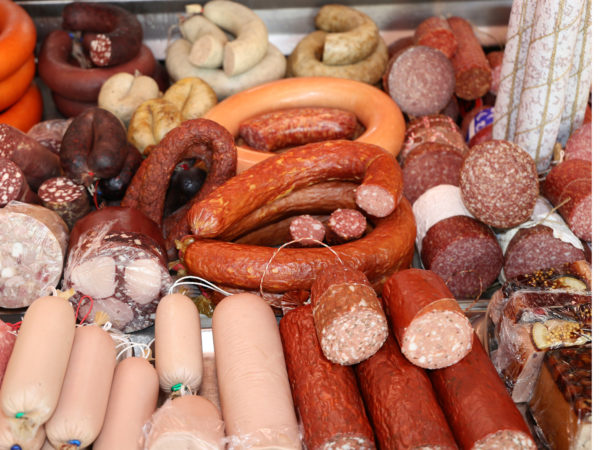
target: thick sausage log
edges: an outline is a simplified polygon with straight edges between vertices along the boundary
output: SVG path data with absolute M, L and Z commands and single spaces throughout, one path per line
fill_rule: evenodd
M 82 185 L 77 184 L 69 178 L 63 177 L 49 178 L 42 184 L 38 190 L 38 194 L 43 206 L 57 213 L 65 222 L 70 230 L 75 222 L 90 212 L 90 199 L 86 190 Z
M 65 132 L 72 121 L 72 119 L 50 119 L 38 123 L 29 129 L 27 135 L 35 139 L 54 153 L 59 154 L 61 142 Z
M 455 147 L 463 153 L 468 149 L 460 130 L 456 124 L 450 117 L 440 114 L 435 114 L 421 117 L 411 120 L 408 125 L 405 138 L 400 156 L 401 162 L 405 161 L 410 153 L 416 148 L 422 144 L 427 142 L 444 144 Z
M 143 29 L 135 15 L 118 6 L 101 3 L 76 2 L 64 6 L 62 14 L 62 28 L 66 30 L 84 32 L 82 41 L 84 48 L 88 51 L 90 58 L 95 65 L 100 67 L 107 66 L 113 66 L 125 63 L 133 59 L 138 53 L 142 45 Z
M 396 273 L 384 284 L 383 297 L 386 311 L 391 320 L 394 334 L 404 356 L 412 363 L 422 368 L 435 369 L 450 366 L 457 363 L 471 351 L 473 330 L 467 318 L 441 278 L 433 272 L 420 269 L 407 269 Z
M 528 427 L 519 411 L 507 392 L 494 367 L 477 337 L 472 335 L 473 347 L 468 355 L 453 366 L 428 372 L 440 403 L 457 441 L 462 449 L 486 449 L 505 448 L 534 450 L 536 447 Z
M 213 333 L 220 397 L 226 433 L 234 449 L 253 447 L 274 447 L 284 449 L 301 449 L 300 436 L 285 364 L 285 360 L 280 336 L 274 313 L 262 298 L 251 294 L 237 294 L 226 298 L 215 307 L 213 318 Z
M 4 207 L 13 200 L 26 203 L 41 203 L 39 197 L 30 189 L 25 176 L 20 168 L 12 160 L 0 156 L 0 207 Z
M 340 265 L 332 265 L 320 272 L 311 287 L 311 299 L 316 330 L 321 348 L 326 358 L 335 363 L 345 365 L 356 364 L 372 356 L 383 344 L 387 338 L 388 332 L 387 320 L 383 311 L 380 301 L 365 275 L 360 271 Z
M 31 304 L 24 316 L 15 345 L 4 376 L 0 397 L 0 406 L 10 422 L 10 428 L 17 439 L 31 439 L 42 425 L 51 417 L 57 405 L 67 368 L 75 332 L 75 316 L 69 302 L 61 297 L 39 297 Z
M 419 24 L 415 30 L 414 35 L 414 44 L 428 46 L 442 51 L 447 58 L 452 58 L 456 52 L 458 47 L 458 43 L 456 38 L 446 19 L 437 16 L 433 16 L 426 19 Z
M 378 352 L 368 359 L 356 366 L 356 373 L 363 398 L 368 412 L 371 417 L 379 446 L 383 450 L 424 448 L 457 449 L 452 433 L 441 409 L 430 381 L 425 371 L 409 362 L 402 354 L 394 338 L 389 337 Z
M 0 449 L 7 450 L 38 450 L 42 447 L 46 438 L 44 427 L 39 427 L 37 433 L 31 439 L 20 439 L 16 438 L 11 431 L 9 420 L 1 410 L 0 413 Z
M 100 197 L 110 200 L 121 200 L 124 196 L 128 187 L 132 180 L 134 175 L 143 161 L 143 158 L 139 151 L 134 147 L 132 145 L 128 144 L 124 163 L 119 174 L 114 177 L 100 180 L 98 187 Z
M 586 241 L 592 241 L 592 228 L 591 224 L 592 218 L 592 193 L 591 189 L 592 183 L 592 164 L 588 161 L 577 159 L 565 161 L 553 168 L 547 176 L 543 186 L 543 193 L 558 210 L 576 236 Z
M 279 328 L 285 356 L 285 361 L 295 403 L 303 429 L 303 441 L 309 449 L 332 448 L 341 448 L 346 445 L 350 448 L 375 449 L 373 432 L 369 423 L 352 368 L 333 363 L 325 358 L 321 350 L 314 323 L 311 305 L 303 305 L 286 313 L 280 322 Z
M 293 108 L 266 113 L 246 120 L 240 124 L 239 134 L 249 146 L 259 150 L 272 151 L 287 147 L 296 146 L 319 141 L 339 139 L 350 139 L 354 136 L 357 126 L 356 116 L 350 112 L 333 108 Z
M 97 326 L 91 325 L 76 328 L 75 335 L 71 353 L 56 410 L 45 426 L 48 440 L 57 448 L 75 441 L 80 442 L 79 446 L 84 448 L 92 444 L 101 431 L 108 403 L 110 390 L 116 363 L 117 354 L 115 344 L 109 333 Z

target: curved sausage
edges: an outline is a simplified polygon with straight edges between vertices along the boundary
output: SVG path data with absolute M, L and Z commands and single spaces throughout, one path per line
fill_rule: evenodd
M 202 381 L 203 369 L 203 360 L 200 316 L 196 306 L 189 297 L 181 294 L 170 294 L 161 299 L 156 311 L 155 326 L 155 365 L 159 378 L 161 388 L 164 392 L 183 393 L 190 392 L 194 393 L 198 392 Z
M 159 390 L 159 384 L 157 372 L 147 360 L 140 357 L 129 357 L 119 363 L 115 371 L 104 422 L 101 431 L 93 446 L 94 450 L 135 449 L 142 450 L 143 442 L 142 427 L 151 417 L 156 408 Z
M 49 296 L 37 298 L 28 308 L 23 319 L 15 345 L 4 376 L 0 397 L 0 406 L 8 418 L 12 432 L 17 439 L 31 439 L 37 432 L 39 427 L 49 419 L 56 408 L 66 372 L 75 332 L 75 315 L 69 302 L 61 297 Z
M 80 101 L 71 99 L 64 96 L 54 91 L 51 92 L 53 102 L 59 113 L 68 118 L 72 118 L 81 114 L 88 109 L 96 107 L 97 105 L 96 101 Z
M 200 68 L 215 69 L 220 67 L 223 63 L 224 47 L 228 40 L 227 35 L 216 25 L 202 15 L 195 14 L 186 19 L 179 25 L 179 29 L 183 37 L 188 41 L 192 43 L 189 59 L 190 63 Z
M 114 341 L 106 331 L 96 325 L 80 326 L 76 330 L 71 353 L 57 407 L 52 416 L 45 425 L 48 440 L 57 448 L 68 444 L 72 441 L 78 441 L 80 447 L 84 448 L 92 444 L 100 432 L 104 419 L 108 403 L 109 395 L 116 363 L 116 349 Z
M 15 72 L 29 59 L 35 48 L 36 40 L 36 30 L 35 25 L 32 19 L 22 6 L 10 0 L 0 0 L 0 53 L 2 56 L 2 61 L 0 64 L 0 80 L 3 80 Z
M 395 156 L 399 153 L 404 139 L 405 123 L 402 113 L 393 100 L 381 90 L 359 82 L 337 78 L 315 77 L 313 78 L 285 79 L 265 84 L 234 95 L 222 101 L 204 115 L 204 118 L 216 121 L 222 125 L 234 136 L 238 136 L 240 123 L 252 117 L 272 111 L 300 107 L 321 107 L 338 108 L 354 113 L 361 124 L 367 129 L 355 141 L 376 144 Z M 272 156 L 271 154 L 238 147 L 238 173 L 242 172 L 257 163 Z M 270 102 L 264 102 L 267 97 Z
M 217 103 L 217 98 L 216 94 L 209 84 L 200 78 L 196 77 L 187 77 L 179 80 L 173 84 L 167 89 L 162 98 L 176 105 L 180 111 L 182 116 L 182 120 L 189 120 L 203 117 L 205 113 Z
M 35 72 L 35 58 L 33 54 L 25 61 L 25 63 L 12 74 L 0 81 L 0 111 L 1 111 L 9 107 L 15 103 L 25 94 L 32 82 Z
M 182 120 L 181 112 L 177 106 L 171 102 L 163 98 L 153 98 L 143 102 L 136 108 L 131 117 L 127 131 L 127 138 L 128 142 L 137 148 L 142 155 L 148 156 L 160 142 L 164 138 L 167 133 L 181 124 Z
M 0 113 L 0 124 L 5 124 L 10 125 L 20 130 L 25 133 L 34 125 L 42 120 L 43 106 L 43 101 L 41 93 L 36 84 L 32 83 L 22 97 L 8 109 Z
M 301 449 L 300 436 L 294 409 L 291 391 L 287 375 L 283 350 L 276 319 L 272 310 L 262 298 L 251 294 L 235 294 L 221 301 L 215 308 L 213 316 L 213 334 L 220 398 L 227 436 L 242 447 L 252 446 L 261 447 L 274 447 L 282 449 Z

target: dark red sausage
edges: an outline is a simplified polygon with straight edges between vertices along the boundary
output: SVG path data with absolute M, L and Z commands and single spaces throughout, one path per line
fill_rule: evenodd
M 528 427 L 519 411 L 507 392 L 494 367 L 477 337 L 473 335 L 473 344 L 471 352 L 455 365 L 428 372 L 440 403 L 457 441 L 460 447 L 466 450 L 476 448 L 505 448 L 534 450 L 536 447 Z
M 350 448 L 375 449 L 373 432 L 367 418 L 354 373 L 351 367 L 335 364 L 327 360 L 321 352 L 314 324 L 311 305 L 305 305 L 288 312 L 280 321 L 280 330 L 288 374 L 295 406 L 299 413 L 304 432 L 303 439 L 309 449 L 332 448 L 341 448 L 345 444 Z
M 356 366 L 356 372 L 362 396 L 375 431 L 379 448 L 383 450 L 412 449 L 426 447 L 444 449 L 457 449 L 452 433 L 437 400 L 431 383 L 424 370 L 410 363 L 402 354 L 394 338 L 390 337 L 376 354 Z
M 51 119 L 40 122 L 28 130 L 27 135 L 35 139 L 54 153 L 58 154 L 60 150 L 60 145 L 64 134 L 72 121 L 72 119 Z
M 74 223 L 90 211 L 90 198 L 85 188 L 81 185 L 77 184 L 68 178 L 64 177 L 57 177 L 46 180 L 39 188 L 38 193 L 44 207 L 54 211 L 62 218 L 70 229 L 73 227 Z
M 289 225 L 289 232 L 291 240 L 300 240 L 299 244 L 309 246 L 315 245 L 315 241 L 322 242 L 324 241 L 326 230 L 325 225 L 318 219 L 310 215 L 301 215 L 292 219 Z
M 63 7 L 62 19 L 63 17 L 62 28 L 71 31 L 84 31 L 83 44 L 88 51 L 92 62 L 97 66 L 112 66 L 128 62 L 137 55 L 142 45 L 143 31 L 140 23 L 134 14 L 118 6 L 104 3 L 72 2 Z
M 444 53 L 448 58 L 452 58 L 456 52 L 458 47 L 458 43 L 456 38 L 446 19 L 436 16 L 427 18 L 419 24 L 415 30 L 414 37 L 414 41 L 416 45 L 423 45 L 438 49 Z
M 386 311 L 391 321 L 394 334 L 404 356 L 412 363 L 420 367 L 431 369 L 449 366 L 459 361 L 471 350 L 473 329 L 453 296 L 440 277 L 433 272 L 420 269 L 406 269 L 396 273 L 384 284 L 383 297 Z
M 9 202 L 14 200 L 29 203 L 40 203 L 40 200 L 34 192 L 30 189 L 25 176 L 19 167 L 8 158 L 0 157 L 0 208 L 6 206 Z
M 119 174 L 114 177 L 106 179 L 102 179 L 100 182 L 99 187 L 102 198 L 113 200 L 118 200 L 122 199 L 132 179 L 142 162 L 143 158 L 140 152 L 135 147 L 128 143 L 127 146 L 127 152 L 125 160 Z
M 360 238 L 366 231 L 367 227 L 367 219 L 361 212 L 355 209 L 341 208 L 337 208 L 330 216 L 327 222 L 327 239 L 329 244 L 337 244 Z
M 65 117 L 72 118 L 81 114 L 88 109 L 93 108 L 97 106 L 97 101 L 80 101 L 71 99 L 63 96 L 53 91 L 52 94 L 52 99 L 58 111 Z

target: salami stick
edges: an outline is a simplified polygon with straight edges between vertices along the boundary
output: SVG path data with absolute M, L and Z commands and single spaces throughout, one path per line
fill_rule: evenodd
M 443 52 L 447 58 L 452 58 L 456 52 L 458 47 L 458 43 L 456 38 L 446 19 L 440 17 L 434 16 L 426 19 L 419 24 L 415 30 L 414 37 L 414 43 L 417 45 L 423 45 L 435 48 Z
M 467 356 L 456 364 L 442 369 L 431 371 L 429 375 L 443 410 L 460 447 L 468 450 L 478 448 L 504 448 L 532 450 L 536 448 L 526 423 L 507 392 L 494 367 L 477 337 L 473 335 L 473 348 Z
M 338 244 L 360 238 L 365 232 L 367 228 L 367 219 L 360 211 L 353 209 L 349 209 L 337 208 L 330 216 L 327 222 L 327 239 L 330 244 Z
M 395 273 L 384 285 L 383 296 L 385 307 L 392 324 L 393 331 L 404 355 L 410 362 L 422 368 L 433 369 L 445 367 L 456 363 L 471 351 L 473 329 L 460 307 L 440 277 L 433 272 L 419 269 L 407 269 Z
M 46 180 L 39 188 L 38 193 L 43 205 L 47 208 L 57 213 L 65 222 L 70 229 L 73 227 L 74 223 L 90 211 L 90 200 L 84 187 L 75 183 L 71 180 L 65 177 L 57 177 Z
M 316 218 L 309 215 L 302 215 L 293 218 L 289 224 L 289 234 L 292 240 L 301 240 L 300 245 L 311 246 L 315 244 L 315 241 L 323 242 L 326 232 L 325 227 L 321 221 Z
M 388 338 L 379 351 L 356 367 L 356 372 L 363 399 L 373 423 L 379 446 L 383 450 L 424 448 L 451 449 L 457 448 L 451 431 L 437 400 L 431 383 L 424 370 L 410 363 L 402 354 L 394 338 Z
M 303 305 L 287 313 L 280 321 L 280 331 L 288 374 L 295 406 L 299 413 L 304 433 L 304 441 L 309 449 L 324 448 L 341 448 L 345 444 L 354 448 L 375 449 L 373 432 L 369 424 L 353 370 L 349 367 L 335 364 L 326 359 L 321 351 L 313 319 L 312 309 L 311 305 Z

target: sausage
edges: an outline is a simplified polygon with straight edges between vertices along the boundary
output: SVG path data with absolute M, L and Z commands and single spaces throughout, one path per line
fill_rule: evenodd
M 436 142 L 426 142 L 414 148 L 403 160 L 402 167 L 405 188 L 403 194 L 413 204 L 417 199 L 429 189 L 442 184 L 459 186 L 459 176 L 463 161 L 463 154 L 461 150 L 453 146 Z
M 44 427 L 39 427 L 35 436 L 30 439 L 17 439 L 12 434 L 9 421 L 2 411 L 0 411 L 0 449 L 13 450 L 37 450 L 41 448 L 46 438 Z
M 34 125 L 42 119 L 43 105 L 42 96 L 40 90 L 33 82 L 22 97 L 8 109 L 0 113 L 0 124 L 5 124 L 10 125 L 20 130 L 25 133 Z
M 159 390 L 159 382 L 157 372 L 148 361 L 140 357 L 129 357 L 118 363 L 113 378 L 104 422 L 99 435 L 94 444 L 94 449 L 100 450 L 127 449 L 143 449 L 143 437 L 142 428 L 156 409 Z
M 195 395 L 187 395 L 166 401 L 152 416 L 151 425 L 145 439 L 144 449 L 151 450 L 159 450 L 167 448 L 211 449 L 220 450 L 225 449 L 224 426 L 219 411 L 212 402 L 203 397 Z
M 35 58 L 32 53 L 29 58 L 13 73 L 4 79 L 0 79 L 0 111 L 8 108 L 19 100 L 25 93 L 27 91 L 33 80 L 35 72 Z
M 113 376 L 117 361 L 117 354 L 115 344 L 108 332 L 95 325 L 77 327 L 71 353 L 57 406 L 52 416 L 45 425 L 47 438 L 56 448 L 77 441 L 80 447 L 84 448 L 92 444 L 100 432 L 104 419 L 108 403 Z
M 533 158 L 524 150 L 512 142 L 500 140 L 492 140 L 474 146 L 466 154 L 460 174 L 459 184 L 464 203 L 468 210 L 477 218 L 488 225 L 499 228 L 511 228 L 527 220 L 531 215 L 539 194 L 537 170 Z
M 58 154 L 60 150 L 60 145 L 65 132 L 72 121 L 72 119 L 50 119 L 38 123 L 29 129 L 27 133 L 28 136 L 33 138 L 50 150 L 54 153 Z
M 428 369 L 437 369 L 455 364 L 471 351 L 472 345 L 473 329 L 450 291 L 441 278 L 433 272 L 420 269 L 407 269 L 398 272 L 391 276 L 384 286 L 383 293 L 384 306 L 390 319 L 394 335 L 405 357 L 414 365 Z
M 379 446 L 383 450 L 424 448 L 457 449 L 452 433 L 437 400 L 431 383 L 424 370 L 410 363 L 402 354 L 394 338 L 389 337 L 375 355 L 356 366 L 356 373 L 363 399 L 372 422 Z
M 388 63 L 384 77 L 384 89 L 405 113 L 411 116 L 421 116 L 439 113 L 449 102 L 454 92 L 455 86 L 454 72 L 450 60 L 439 50 L 424 45 L 411 47 L 399 53 Z
M 237 294 L 228 297 L 220 302 L 215 308 L 213 316 L 213 335 L 221 404 L 227 437 L 231 438 L 234 448 L 248 447 L 250 442 L 255 446 L 266 446 L 291 449 L 301 449 L 300 439 L 278 326 L 273 311 L 262 298 L 251 294 Z
M 164 392 L 177 394 L 196 393 L 199 389 L 202 381 L 203 369 L 201 327 L 200 317 L 196 306 L 191 299 L 181 294 L 170 294 L 161 299 L 156 311 L 155 326 L 155 366 L 159 377 L 160 387 Z
M 287 147 L 296 146 L 319 141 L 339 139 L 352 139 L 358 126 L 356 117 L 353 113 L 335 108 L 313 108 L 293 108 L 270 112 L 246 120 L 239 124 L 239 134 L 250 147 L 265 151 L 273 151 Z
M 104 198 L 110 200 L 121 200 L 124 196 L 129 185 L 134 175 L 142 163 L 143 158 L 139 151 L 135 147 L 130 144 L 127 144 L 127 151 L 124 163 L 119 174 L 114 177 L 100 180 L 100 182 L 98 186 L 100 195 Z
M 492 77 L 491 69 L 482 47 L 474 33 L 471 24 L 465 19 L 458 17 L 450 17 L 447 21 L 456 38 L 458 45 L 456 53 L 451 59 L 454 69 L 456 78 L 455 93 L 459 98 L 467 100 L 473 100 L 486 94 L 489 90 L 491 85 Z
M 47 295 L 49 291 L 56 287 L 61 278 L 69 235 L 67 226 L 57 213 L 41 206 L 16 202 L 12 202 L 0 210 L 0 232 L 2 236 L 0 240 L 0 257 L 2 264 L 0 275 L 0 306 L 7 308 L 21 308 L 29 305 L 40 296 Z
M 68 178 L 64 177 L 49 178 L 42 184 L 38 190 L 38 194 L 43 206 L 57 213 L 65 222 L 70 230 L 76 221 L 90 212 L 90 199 L 85 188 L 81 185 L 76 184 Z
M 360 211 L 353 209 L 346 209 L 338 208 L 332 213 L 327 221 L 327 229 L 329 232 L 327 239 L 330 244 L 337 244 L 360 238 L 367 231 L 367 219 Z
M 179 24 L 179 29 L 182 35 L 185 39 L 193 44 L 190 52 L 189 59 L 190 63 L 197 67 L 201 68 L 216 69 L 223 65 L 224 47 L 229 40 L 227 36 L 219 27 L 202 15 L 195 14 L 185 20 Z
M 71 99 L 63 96 L 54 91 L 51 94 L 53 102 L 55 106 L 59 113 L 68 118 L 73 118 L 81 114 L 87 110 L 91 108 L 97 107 L 97 101 L 80 101 Z
M 68 33 L 62 30 L 55 30 L 48 34 L 42 44 L 38 57 L 38 72 L 40 77 L 51 90 L 69 99 L 84 102 L 96 102 L 102 84 L 113 75 L 121 72 L 134 73 L 138 71 L 143 75 L 151 76 L 155 72 L 156 61 L 150 49 L 143 44 L 137 54 L 131 59 L 125 63 L 109 67 L 101 67 L 86 69 L 73 65 L 69 61 L 72 45 L 72 41 Z
M 188 222 L 194 234 L 201 237 L 213 237 L 218 236 L 241 217 L 287 192 L 321 181 L 340 179 L 351 180 L 362 180 L 361 185 L 357 187 L 355 195 L 356 204 L 367 213 L 377 217 L 384 217 L 393 212 L 401 199 L 402 191 L 402 175 L 398 164 L 389 153 L 375 145 L 349 141 L 340 140 L 309 144 L 294 148 L 283 154 L 272 157 L 215 189 L 211 194 L 202 201 L 194 203 L 188 214 Z M 226 212 L 222 208 L 223 201 L 230 206 Z
M 353 8 L 337 4 L 328 4 L 321 7 L 315 18 L 315 27 L 328 33 L 325 38 L 321 60 L 324 64 L 329 66 L 354 64 L 363 60 L 373 53 L 378 46 L 379 31 L 374 21 L 367 15 Z
M 99 92 L 97 103 L 99 107 L 108 110 L 116 116 L 127 126 L 134 112 L 141 103 L 148 100 L 160 97 L 160 91 L 157 83 L 152 77 L 144 75 L 136 75 L 125 72 L 121 72 L 113 75 L 103 83 Z
M 99 179 L 113 177 L 119 174 L 124 164 L 127 152 L 127 141 L 124 127 L 118 118 L 108 111 L 100 108 L 91 108 L 76 117 L 66 131 L 61 144 L 60 157 L 61 165 L 65 175 L 79 184 L 90 185 Z
M 337 264 L 331 265 L 319 273 L 311 287 L 311 300 L 316 331 L 322 351 L 326 358 L 335 363 L 345 365 L 356 364 L 372 356 L 383 344 L 387 338 L 388 332 L 387 320 L 377 295 L 364 274 L 357 270 Z
M 262 246 L 279 246 L 291 240 L 305 239 L 302 241 L 289 245 L 296 247 L 300 246 L 311 247 L 315 247 L 319 245 L 316 241 L 323 242 L 324 239 L 319 239 L 320 231 L 312 229 L 318 227 L 324 234 L 325 230 L 323 223 L 327 220 L 327 216 L 318 216 L 302 215 L 298 216 L 291 216 L 281 220 L 256 229 L 234 240 L 235 243 Z M 293 230 L 291 228 L 293 222 L 300 220 L 300 226 Z
M 141 154 L 148 156 L 166 135 L 170 131 L 180 125 L 183 120 L 180 111 L 176 105 L 162 98 L 155 98 L 142 102 L 132 115 L 127 131 L 127 141 L 138 149 Z
M 502 64 L 503 63 L 504 51 L 500 50 L 501 51 L 493 51 L 486 54 L 487 59 L 491 69 L 491 82 L 489 92 L 491 95 L 496 96 L 498 92 L 501 80 Z
M 40 203 L 39 197 L 30 189 L 24 174 L 16 164 L 7 158 L 0 157 L 0 207 L 4 207 L 13 200 L 28 203 Z
M 446 19 L 436 16 L 432 16 L 419 23 L 414 33 L 414 41 L 415 45 L 422 45 L 431 47 L 440 50 L 448 58 L 452 58 L 456 52 L 458 47 L 458 43 L 456 38 Z
M 292 240 L 300 240 L 299 245 L 310 246 L 315 245 L 316 242 L 324 242 L 326 230 L 322 222 L 316 218 L 310 215 L 301 215 L 293 218 L 289 223 L 289 234 Z
M 75 318 L 70 302 L 60 297 L 40 297 L 31 304 L 25 313 L 14 348 L 5 373 L 0 394 L 0 404 L 3 412 L 8 418 L 12 432 L 17 439 L 30 440 L 37 432 L 39 427 L 51 417 L 57 405 L 68 363 L 75 332 Z
M 416 147 L 424 143 L 431 142 L 445 144 L 455 147 L 465 153 L 468 148 L 457 125 L 450 117 L 439 114 L 416 118 L 410 121 L 406 131 L 406 135 L 400 155 L 401 162 L 403 162 Z
M 209 20 L 234 36 L 233 40 L 224 44 L 223 65 L 223 70 L 226 76 L 232 77 L 246 72 L 257 65 L 265 56 L 268 50 L 268 30 L 261 18 L 249 8 L 239 3 L 225 0 L 220 2 L 211 1 L 204 5 L 203 14 Z
M 329 33 L 322 31 L 315 31 L 302 38 L 288 58 L 288 76 L 297 77 L 329 77 L 349 79 L 373 85 L 380 81 L 385 70 L 388 59 L 387 47 L 384 41 L 380 36 L 374 51 L 361 61 L 352 64 L 338 65 L 327 65 L 315 57 L 322 52 Z
M 36 40 L 36 30 L 34 22 L 22 6 L 11 1 L 7 0 L 2 0 L 0 3 L 0 16 L 3 17 L 3 22 L 0 32 L 0 52 L 3 56 L 0 66 L 0 80 L 3 80 L 15 72 L 29 59 L 35 48 Z
M 0 383 L 2 382 L 8 361 L 11 355 L 14 345 L 16 339 L 16 335 L 14 329 L 12 325 L 5 322 L 0 319 Z
M 166 91 L 162 98 L 176 105 L 181 112 L 182 120 L 187 120 L 200 118 L 217 103 L 217 95 L 209 84 L 200 78 L 194 77 L 187 77 L 179 80 L 171 85 Z
M 329 265 L 339 262 L 337 258 L 328 248 L 308 248 L 304 249 L 284 248 L 277 251 L 277 256 L 273 257 L 276 250 L 268 247 L 251 246 L 206 239 L 202 239 L 189 244 L 184 251 L 183 260 L 190 273 L 220 284 L 247 289 L 258 290 L 269 261 L 268 272 L 262 281 L 263 290 L 271 292 L 284 292 L 292 290 L 308 290 L 315 278 L 317 273 Z M 390 216 L 376 221 L 374 230 L 361 239 L 337 246 L 335 251 L 345 265 L 364 272 L 377 291 L 376 280 L 384 279 L 396 270 L 408 267 L 412 259 L 415 235 L 414 220 L 410 206 L 406 200 L 402 200 L 399 206 Z M 386 248 L 386 252 L 373 252 L 373 248 Z M 226 266 L 222 263 L 225 254 L 229 262 Z
M 564 149 L 565 155 L 565 160 L 574 159 L 580 159 L 592 161 L 592 126 L 590 122 L 582 124 L 584 125 L 575 130 L 568 140 Z
M 429 376 L 436 392 L 437 397 L 460 447 L 465 449 L 484 448 L 496 448 L 535 449 L 535 444 L 528 428 L 521 414 L 507 392 L 494 367 L 477 337 L 473 336 L 473 346 L 471 351 L 459 362 L 451 366 L 429 372 Z
M 280 321 L 279 328 L 285 357 L 285 361 L 292 391 L 295 406 L 298 412 L 302 428 L 304 442 L 308 448 L 348 448 L 375 449 L 375 442 L 373 432 L 369 423 L 352 368 L 333 363 L 325 357 L 321 351 L 315 327 L 311 305 L 303 305 L 287 312 Z
M 414 38 L 413 34 L 412 34 L 399 38 L 388 45 L 388 51 L 389 61 L 393 59 L 398 53 L 414 45 Z
M 592 228 L 591 224 L 592 218 L 592 193 L 591 189 L 592 183 L 592 167 L 591 162 L 578 159 L 571 159 L 563 162 L 554 167 L 547 175 L 543 185 L 543 193 L 558 210 L 560 214 L 567 223 L 575 235 L 586 241 L 592 241 Z
M 354 113 L 358 120 L 367 129 L 356 140 L 360 142 L 377 144 L 395 156 L 400 150 L 404 137 L 404 119 L 402 113 L 393 100 L 379 89 L 351 80 L 332 78 L 314 77 L 316 78 L 286 79 L 258 86 L 252 90 L 241 92 L 221 102 L 205 114 L 205 118 L 213 120 L 222 125 L 234 136 L 239 135 L 239 124 L 249 118 L 271 111 L 281 110 L 286 108 L 315 107 L 338 108 Z M 238 173 L 273 155 L 263 152 L 258 152 L 238 147 Z M 265 98 L 270 98 L 269 103 L 261 100 Z
M 37 190 L 43 181 L 49 178 L 61 175 L 61 170 L 59 157 L 17 128 L 5 123 L 0 123 L 0 157 L 8 158 L 16 164 L 23 172 L 27 179 L 28 183 L 33 190 Z
M 187 161 L 183 161 L 176 166 L 170 181 L 165 200 L 165 215 L 168 216 L 164 223 L 164 228 L 168 230 L 170 219 L 174 219 L 173 214 L 175 212 L 193 198 L 193 196 L 201 189 L 206 177 L 206 171 L 199 165 L 190 166 Z

